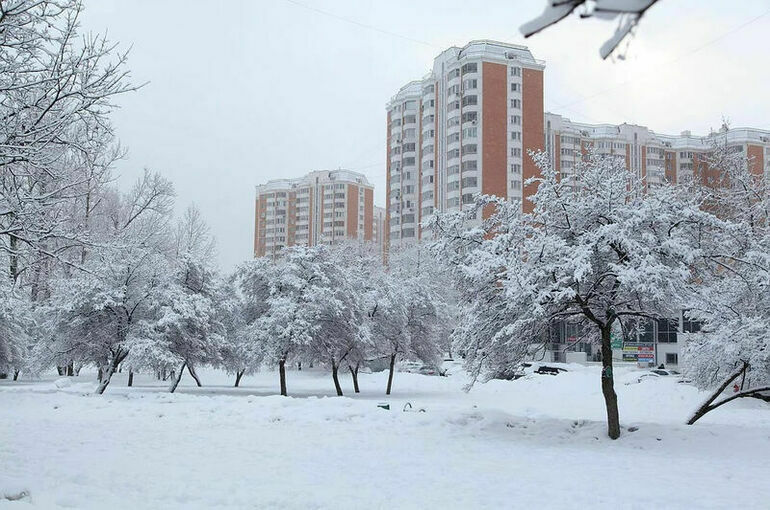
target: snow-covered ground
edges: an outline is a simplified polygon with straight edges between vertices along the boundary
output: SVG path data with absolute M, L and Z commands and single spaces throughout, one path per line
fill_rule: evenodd
M 457 368 L 449 378 L 397 373 L 392 397 L 383 396 L 387 373 L 361 374 L 361 394 L 353 395 L 349 377 L 343 377 L 344 398 L 334 397 L 330 374 L 306 370 L 288 372 L 289 398 L 276 397 L 277 377 L 272 371 L 244 378 L 241 389 L 232 388 L 232 378 L 216 371 L 201 371 L 204 387 L 199 389 L 187 375 L 176 395 L 164 393 L 165 384 L 138 375 L 133 388 L 126 388 L 126 373 L 117 375 L 103 397 L 89 394 L 96 386 L 91 373 L 57 385 L 55 376 L 42 381 L 0 382 L 0 508 L 457 508 L 770 508 L 770 407 L 760 402 L 735 402 L 722 407 L 691 427 L 682 423 L 705 395 L 668 377 L 627 385 L 640 374 L 630 367 L 616 369 L 623 435 L 617 442 L 606 437 L 598 368 L 574 366 L 558 376 L 531 375 L 516 381 L 493 381 L 463 393 L 464 375 Z M 4 499 L 24 491 L 30 494 L 17 502 Z M 402 412 L 407 402 L 424 412 Z M 390 411 L 377 406 L 388 401 Z

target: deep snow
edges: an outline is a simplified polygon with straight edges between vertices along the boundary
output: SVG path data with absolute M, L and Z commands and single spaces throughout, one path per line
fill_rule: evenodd
M 360 374 L 362 393 L 354 396 L 348 376 L 342 386 L 353 397 L 335 398 L 329 373 L 310 371 L 288 372 L 289 398 L 277 397 L 277 374 L 267 372 L 244 378 L 241 389 L 232 388 L 232 378 L 216 371 L 201 371 L 204 387 L 197 389 L 187 375 L 176 395 L 164 393 L 165 385 L 138 374 L 134 388 L 126 388 L 126 373 L 117 375 L 103 397 L 89 394 L 96 385 L 91 374 L 70 380 L 0 381 L 0 407 L 3 411 L 0 433 L 0 508 L 641 508 L 770 508 L 770 406 L 757 402 L 739 402 L 722 407 L 691 427 L 682 423 L 705 395 L 668 377 L 627 385 L 640 375 L 630 366 L 616 369 L 623 436 L 614 442 L 606 438 L 598 368 L 572 365 L 569 372 L 554 376 L 531 375 L 517 381 L 491 381 L 464 393 L 465 376 L 457 369 L 449 378 L 397 373 L 392 397 L 384 397 L 386 373 Z M 30 495 L 14 503 L 1 497 L 27 491 Z M 406 402 L 426 412 L 402 412 Z M 379 402 L 390 402 L 391 410 L 378 408 Z

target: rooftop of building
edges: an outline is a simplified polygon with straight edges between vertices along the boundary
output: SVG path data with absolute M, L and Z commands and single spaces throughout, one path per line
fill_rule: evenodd
M 545 67 L 545 61 L 536 59 L 527 46 L 484 39 L 479 40 L 472 40 L 462 47 L 452 46 L 444 50 L 434 58 L 433 69 L 420 80 L 413 80 L 405 84 L 387 103 L 389 109 L 395 101 L 402 101 L 407 98 L 421 96 L 423 87 L 426 81 L 431 79 L 436 68 L 442 64 L 477 59 L 484 59 L 503 62 L 515 61 L 525 66 L 541 69 Z
M 567 127 L 580 132 L 584 136 L 589 136 L 595 138 L 622 138 L 625 132 L 641 132 L 650 137 L 658 140 L 662 145 L 672 148 L 692 148 L 696 149 L 709 147 L 713 141 L 718 140 L 727 143 L 746 143 L 753 142 L 761 144 L 770 144 L 770 130 L 743 127 L 731 128 L 723 127 L 718 131 L 714 131 L 705 135 L 693 135 L 689 130 L 683 131 L 678 135 L 658 133 L 645 126 L 627 123 L 617 124 L 593 124 L 573 121 L 562 115 L 546 112 L 547 119 L 552 121 L 557 120 L 562 124 L 562 128 Z
M 350 170 L 343 169 L 325 170 L 312 171 L 302 177 L 291 179 L 275 179 L 256 186 L 257 194 L 273 191 L 281 191 L 294 189 L 315 184 L 337 182 L 361 185 L 367 187 L 372 187 L 365 175 Z

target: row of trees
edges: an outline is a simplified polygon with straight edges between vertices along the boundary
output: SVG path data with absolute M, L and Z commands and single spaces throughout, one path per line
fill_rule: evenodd
M 73 375 L 83 366 L 99 367 L 99 394 L 105 391 L 115 371 L 128 366 L 130 382 L 136 369 L 172 376 L 172 392 L 185 369 L 198 381 L 195 368 L 203 364 L 225 367 L 239 378 L 266 363 L 279 366 L 281 394 L 286 394 L 285 364 L 300 360 L 328 366 L 340 395 L 339 369 L 350 370 L 357 389 L 357 374 L 365 360 L 387 356 L 391 370 L 387 391 L 391 389 L 394 364 L 399 357 L 413 357 L 434 363 L 440 351 L 436 341 L 448 335 L 442 298 L 420 267 L 420 253 L 398 255 L 387 272 L 378 254 L 365 245 L 331 250 L 323 247 L 291 250 L 278 262 L 259 260 L 242 265 L 233 275 L 219 275 L 214 268 L 214 241 L 198 210 L 190 207 L 179 221 L 173 220 L 174 192 L 172 184 L 157 174 L 146 171 L 129 192 L 120 192 L 112 183 L 111 167 L 123 154 L 109 121 L 116 97 L 137 89 L 129 80 L 125 54 L 104 37 L 79 33 L 80 0 L 0 0 L 0 258 L 0 372 L 17 378 L 21 370 L 37 372 L 56 366 L 60 373 Z
M 294 361 L 316 363 L 329 368 L 338 396 L 343 394 L 339 379 L 339 370 L 349 371 L 357 393 L 359 369 L 369 360 L 387 359 L 389 371 L 386 393 L 390 395 L 396 361 L 400 359 L 416 359 L 435 366 L 447 344 L 453 308 L 441 286 L 446 281 L 434 266 L 421 259 L 426 256 L 418 247 L 392 255 L 388 268 L 382 264 L 381 255 L 375 246 L 353 243 L 334 247 L 297 247 L 286 250 L 280 260 L 258 259 L 241 265 L 227 281 L 231 319 L 228 325 L 229 339 L 223 366 L 236 374 L 237 380 L 244 374 L 256 370 L 265 362 L 278 365 L 281 394 L 286 395 L 286 364 Z
M 572 175 L 561 175 L 553 169 L 546 154 L 532 154 L 543 175 L 527 183 L 537 186 L 531 213 L 522 213 L 521 205 L 492 197 L 480 197 L 474 210 L 432 217 L 429 226 L 437 237 L 433 249 L 452 266 L 464 305 L 454 341 L 466 354 L 466 364 L 474 379 L 497 377 L 531 356 L 533 344 L 544 341 L 551 323 L 566 320 L 579 324 L 602 349 L 601 386 L 606 405 L 609 437 L 619 438 L 620 426 L 613 374 L 611 335 L 620 328 L 647 319 L 674 317 L 684 308 L 690 318 L 704 323 L 704 333 L 693 337 L 687 344 L 683 363 L 696 383 L 703 388 L 716 388 L 710 400 L 690 419 L 691 423 L 710 410 L 734 398 L 751 397 L 766 399 L 770 386 L 770 245 L 770 202 L 764 173 L 751 171 L 753 162 L 744 153 L 725 146 L 714 146 L 708 168 L 720 170 L 713 181 L 699 174 L 681 184 L 648 185 L 628 172 L 622 159 L 589 154 Z M 738 377 L 744 378 L 739 393 L 717 400 L 724 389 Z M 480 229 L 474 218 L 484 213 L 485 218 Z

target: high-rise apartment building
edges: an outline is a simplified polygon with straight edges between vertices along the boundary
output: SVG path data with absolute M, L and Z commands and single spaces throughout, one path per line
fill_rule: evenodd
M 545 117 L 546 149 L 556 170 L 563 174 L 569 174 L 574 171 L 575 165 L 589 148 L 600 154 L 613 155 L 623 159 L 628 171 L 648 187 L 665 182 L 676 183 L 689 179 L 698 179 L 705 183 L 719 179 L 719 169 L 708 167 L 708 154 L 717 145 L 726 145 L 729 150 L 741 152 L 750 158 L 751 172 L 770 175 L 770 131 L 750 128 L 724 128 L 704 136 L 693 136 L 688 130 L 676 135 L 658 134 L 646 127 L 624 123 L 619 125 L 578 123 L 556 114 L 547 113 Z
M 387 103 L 387 166 L 385 250 L 419 240 L 422 236 L 420 223 L 435 211 L 445 212 L 470 207 L 476 194 L 483 193 L 520 201 L 525 212 L 532 210 L 532 203 L 526 199 L 535 192 L 535 185 L 525 186 L 523 182 L 539 173 L 528 151 L 546 150 L 558 172 L 569 175 L 589 148 L 600 154 L 614 155 L 624 160 L 627 169 L 647 186 L 696 178 L 707 182 L 719 180 L 719 169 L 708 167 L 707 159 L 715 144 L 723 144 L 750 157 L 753 172 L 770 174 L 770 131 L 748 128 L 725 128 L 705 136 L 693 136 L 688 130 L 676 135 L 657 134 L 647 127 L 625 123 L 619 125 L 578 123 L 556 114 L 544 112 L 543 82 L 544 62 L 535 59 L 526 47 L 490 41 L 474 41 L 461 48 L 451 47 L 435 58 L 432 70 L 422 79 L 408 83 Z
M 381 254 L 384 252 L 385 226 L 386 225 L 385 221 L 386 213 L 385 208 L 377 206 L 374 207 L 373 234 L 373 240 L 378 247 Z
M 416 241 L 422 237 L 420 223 L 435 211 L 453 211 L 472 204 L 477 193 L 490 194 L 518 200 L 533 191 L 522 186 L 524 181 L 539 172 L 526 151 L 544 149 L 543 71 L 544 63 L 535 59 L 526 47 L 490 41 L 473 41 L 465 46 L 449 48 L 435 58 L 432 70 L 422 79 L 405 84 L 387 104 L 387 135 L 386 248 Z M 526 209 L 528 201 L 522 201 Z
M 359 240 L 370 241 L 374 239 L 374 218 L 373 187 L 362 174 L 345 170 L 314 171 L 301 178 L 274 180 L 256 187 L 254 249 L 254 257 L 269 256 L 275 257 L 282 248 L 295 245 L 313 246 L 320 244 L 330 245 L 347 240 Z

